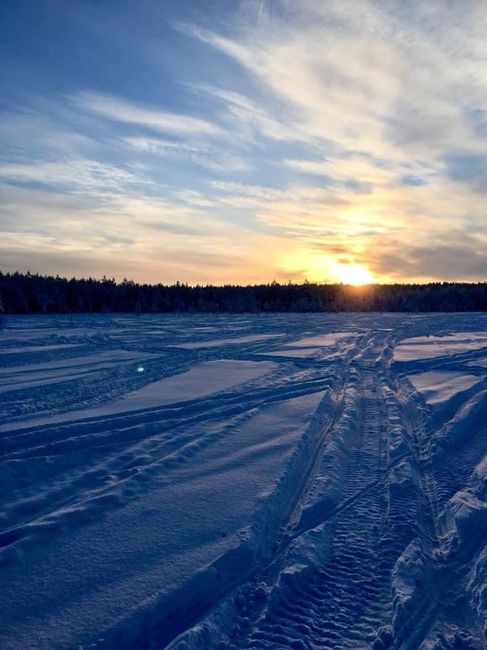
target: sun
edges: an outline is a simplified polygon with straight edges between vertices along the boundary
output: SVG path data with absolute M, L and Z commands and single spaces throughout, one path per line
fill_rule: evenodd
M 365 264 L 354 262 L 339 261 L 331 255 L 311 249 L 297 249 L 282 258 L 282 269 L 287 273 L 292 273 L 296 277 L 303 277 L 312 282 L 324 283 L 336 282 L 359 287 L 377 282 L 377 278 L 371 273 Z
M 372 283 L 374 282 L 374 278 L 364 265 L 355 263 L 348 264 L 342 263 L 335 263 L 332 269 L 333 274 L 339 282 L 356 286 L 361 286 Z

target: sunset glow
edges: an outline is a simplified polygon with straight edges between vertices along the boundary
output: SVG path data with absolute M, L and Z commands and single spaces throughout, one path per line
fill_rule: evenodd
M 486 119 L 487 73 L 485 63 L 486 3 L 474 1 L 467 11 L 455 2 L 414 3 L 406 12 L 399 3 L 266 0 L 205 3 L 196 0 L 140 3 L 30 2 L 7 2 L 0 23 L 3 69 L 0 108 L 0 269 L 169 283 L 178 281 L 190 283 L 339 282 L 361 285 L 373 282 L 477 281 L 487 278 Z
M 338 263 L 333 266 L 333 272 L 337 281 L 344 284 L 349 284 L 357 286 L 361 286 L 372 283 L 376 280 L 368 270 L 362 264 L 342 264 Z

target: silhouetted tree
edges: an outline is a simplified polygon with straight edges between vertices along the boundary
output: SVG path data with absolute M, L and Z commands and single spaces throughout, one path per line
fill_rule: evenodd
M 118 284 L 113 278 L 81 279 L 34 275 L 29 272 L 24 274 L 18 273 L 0 273 L 0 299 L 6 314 L 38 313 L 121 312 L 239 312 L 325 312 L 358 311 L 422 312 L 431 311 L 487 311 L 487 283 L 450 283 L 371 285 L 359 288 L 341 284 L 289 283 L 282 285 L 275 282 L 250 286 L 191 286 L 177 282 L 172 286 L 139 284 L 127 279 Z

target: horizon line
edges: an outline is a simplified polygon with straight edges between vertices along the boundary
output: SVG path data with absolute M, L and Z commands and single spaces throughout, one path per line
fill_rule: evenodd
M 481 280 L 433 280 L 426 282 L 374 282 L 358 284 L 340 282 L 312 281 L 305 279 L 299 282 L 295 282 L 291 280 L 283 281 L 272 280 L 255 283 L 238 283 L 216 284 L 209 283 L 203 284 L 177 280 L 176 282 L 166 284 L 162 281 L 150 282 L 141 282 L 125 277 L 121 280 L 105 275 L 101 277 L 91 276 L 74 276 L 69 277 L 62 275 L 45 274 L 31 271 L 0 271 L 0 276 L 15 275 L 48 279 L 70 281 L 80 281 L 109 282 L 117 285 L 132 284 L 139 286 L 149 286 L 154 287 L 158 286 L 169 287 L 183 286 L 189 288 L 222 288 L 231 287 L 242 288 L 266 286 L 293 286 L 300 287 L 304 286 L 333 287 L 350 287 L 356 289 L 362 289 L 373 287 L 412 287 L 438 285 L 487 285 L 487 279 Z

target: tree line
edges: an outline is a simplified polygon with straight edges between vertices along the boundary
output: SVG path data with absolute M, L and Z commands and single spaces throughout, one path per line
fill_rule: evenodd
M 475 283 L 450 283 L 368 285 L 361 287 L 339 284 L 295 283 L 281 284 L 275 282 L 256 285 L 191 286 L 187 284 L 139 284 L 127 279 L 117 283 L 113 278 L 92 279 L 55 277 L 28 273 L 0 273 L 0 304 L 6 314 L 85 313 L 132 312 L 136 313 L 185 312 L 329 312 L 356 311 L 419 312 L 487 311 L 487 282 Z

